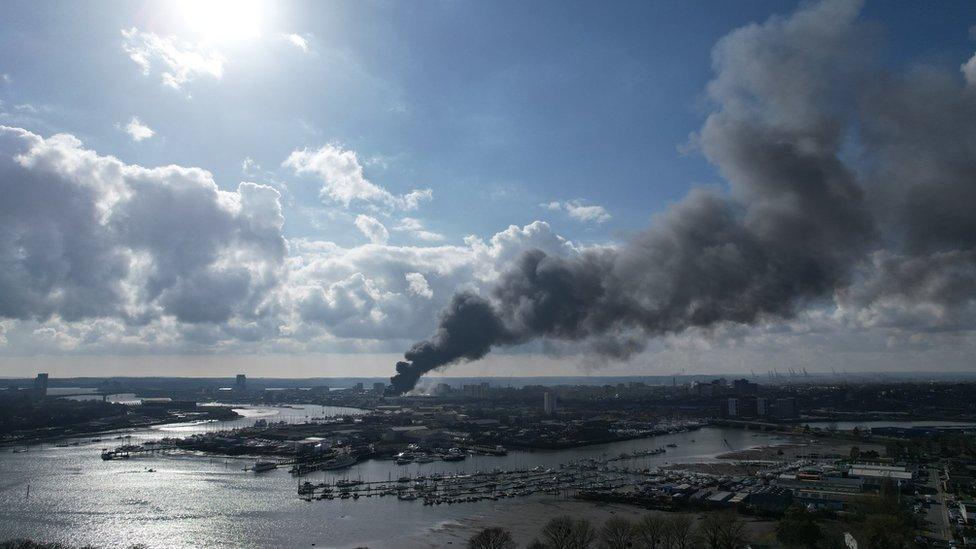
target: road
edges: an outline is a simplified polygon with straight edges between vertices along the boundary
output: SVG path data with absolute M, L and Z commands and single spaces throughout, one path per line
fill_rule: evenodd
M 926 514 L 926 518 L 931 526 L 928 535 L 933 538 L 948 542 L 953 539 L 953 529 L 948 514 L 948 508 L 945 502 L 945 496 L 940 478 L 940 468 L 934 467 L 930 469 L 928 485 L 935 492 L 932 503 Z

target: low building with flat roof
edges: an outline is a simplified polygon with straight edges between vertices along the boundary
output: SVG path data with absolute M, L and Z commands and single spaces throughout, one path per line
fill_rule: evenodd
M 964 502 L 959 502 L 958 505 L 961 517 L 967 524 L 971 525 L 976 524 L 976 501 L 968 501 Z

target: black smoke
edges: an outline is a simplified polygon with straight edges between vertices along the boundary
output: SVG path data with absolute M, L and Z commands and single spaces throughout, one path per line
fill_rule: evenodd
M 714 107 L 692 144 L 721 171 L 729 186 L 726 191 L 696 189 L 619 248 L 586 251 L 571 257 L 552 256 L 536 249 L 524 253 L 498 280 L 487 299 L 461 293 L 444 312 L 436 336 L 411 347 L 392 382 L 398 391 L 410 390 L 423 373 L 460 361 L 482 358 L 492 347 L 518 344 L 539 338 L 589 342 L 594 351 L 612 357 L 626 357 L 642 349 L 647 338 L 725 323 L 752 324 L 762 320 L 788 318 L 807 307 L 833 302 L 850 307 L 908 309 L 922 302 L 937 313 L 925 321 L 958 326 L 976 306 L 976 83 L 966 82 L 960 72 L 928 68 L 895 75 L 876 61 L 877 35 L 859 20 L 859 1 L 829 0 L 803 8 L 791 16 L 741 28 L 722 39 L 712 52 L 716 74 L 707 90 Z
M 455 295 L 446 310 L 442 312 L 440 326 L 434 336 L 428 340 L 415 344 L 404 356 L 409 362 L 397 362 L 396 367 L 397 373 L 391 380 L 394 391 L 401 393 L 412 389 L 421 375 L 437 367 L 463 360 L 476 360 L 486 355 L 494 345 L 514 343 L 513 334 L 507 330 L 489 303 L 482 298 L 471 293 L 464 292 Z

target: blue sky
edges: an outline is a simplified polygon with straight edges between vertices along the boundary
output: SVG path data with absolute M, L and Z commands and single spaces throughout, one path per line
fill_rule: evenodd
M 342 248 L 344 268 L 324 267 L 316 275 L 276 275 L 274 284 L 300 279 L 328 294 L 336 283 L 360 284 L 373 300 L 385 292 L 425 297 L 424 283 L 434 295 L 411 330 L 364 334 L 336 327 L 334 316 L 320 316 L 323 333 L 305 338 L 321 342 L 310 347 L 281 341 L 298 321 L 277 321 L 268 335 L 245 337 L 218 322 L 207 325 L 166 309 L 158 319 L 170 336 L 153 336 L 154 343 L 132 343 L 147 334 L 127 320 L 131 341 L 106 343 L 90 328 L 76 325 L 118 315 L 100 313 L 69 320 L 64 312 L 9 313 L 0 354 L 9 356 L 4 374 L 17 370 L 18 360 L 37 355 L 67 355 L 356 352 L 393 353 L 434 327 L 430 320 L 455 288 L 490 280 L 472 258 L 479 253 L 465 237 L 472 234 L 488 245 L 512 224 L 520 229 L 508 237 L 542 246 L 614 246 L 698 186 L 727 187 L 714 164 L 687 143 L 715 108 L 705 89 L 714 76 L 712 51 L 718 41 L 735 29 L 793 13 L 798 3 L 746 0 L 737 2 L 240 2 L 213 2 L 213 9 L 195 10 L 190 2 L 6 2 L 0 29 L 0 124 L 23 129 L 42 138 L 71 133 L 84 149 L 133 167 L 181 166 L 208 169 L 220 191 L 238 195 L 241 180 L 275 189 L 279 195 L 287 262 L 313 263 L 300 249 Z M 976 3 L 958 2 L 867 2 L 858 21 L 864 33 L 877 34 L 878 59 L 893 72 L 921 64 L 956 74 L 975 49 Z M 294 153 L 325 151 L 354 163 L 378 194 L 346 203 L 322 191 L 331 176 L 303 161 L 285 162 Z M 394 270 L 347 258 L 372 241 L 390 254 L 452 246 L 468 254 L 464 268 L 435 268 L 435 275 L 405 261 Z M 46 329 L 72 337 L 75 345 L 54 344 L 37 334 Z M 386 309 L 361 309 L 356 314 L 396 317 Z M 491 257 L 508 257 L 501 236 Z M 403 202 L 409 192 L 426 189 L 412 205 Z M 180 58 L 166 61 L 167 47 Z
M 701 156 L 678 151 L 707 113 L 703 90 L 711 75 L 710 51 L 717 40 L 734 28 L 792 10 L 792 2 L 737 2 L 631 2 L 609 7 L 598 3 L 432 2 L 421 5 L 391 2 L 253 3 L 261 19 L 259 36 L 216 38 L 212 49 L 225 54 L 223 77 L 196 76 L 177 91 L 160 84 L 158 73 L 144 75 L 123 51 L 120 30 L 134 27 L 160 35 L 201 39 L 198 25 L 176 5 L 167 2 L 7 3 L 0 41 L 5 52 L 0 71 L 9 76 L 0 96 L 7 105 L 30 105 L 42 111 L 32 116 L 33 128 L 43 133 L 70 132 L 93 149 L 142 166 L 176 164 L 208 168 L 223 188 L 235 188 L 246 156 L 274 172 L 291 150 L 337 142 L 374 162 L 366 176 L 393 191 L 430 186 L 436 196 L 423 212 L 432 228 L 454 239 L 470 233 L 488 235 L 510 224 L 523 225 L 544 216 L 570 239 L 598 242 L 642 227 L 650 215 L 682 197 L 692 184 L 722 184 L 714 169 Z M 976 19 L 976 8 L 969 2 L 868 3 L 862 16 L 884 28 L 890 63 L 958 63 L 973 47 L 967 31 Z M 604 206 L 613 218 L 595 227 L 540 210 L 539 203 L 573 199 Z M 320 232 L 296 216 L 285 216 L 288 235 L 314 234 L 351 243 L 347 227 L 330 225 Z M 155 137 L 136 143 L 115 127 L 136 116 L 154 131 Z M 292 181 L 297 206 L 318 200 L 288 173 L 276 174 Z M 282 37 L 294 33 L 308 40 L 309 53 L 302 52 Z

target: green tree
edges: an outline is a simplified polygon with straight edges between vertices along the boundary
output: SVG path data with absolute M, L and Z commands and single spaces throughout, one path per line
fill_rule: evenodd
M 823 536 L 820 526 L 816 523 L 814 515 L 798 506 L 791 506 L 786 512 L 784 516 L 777 525 L 776 532 L 778 541 L 789 547 L 799 547 L 811 549 L 815 548 Z
M 908 547 L 912 539 L 912 529 L 907 523 L 896 516 L 876 514 L 868 516 L 865 521 L 860 539 L 863 543 L 864 549 L 902 549 Z

